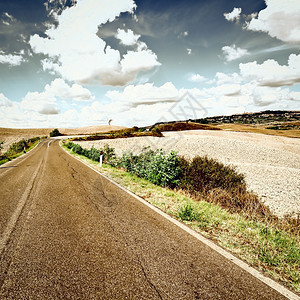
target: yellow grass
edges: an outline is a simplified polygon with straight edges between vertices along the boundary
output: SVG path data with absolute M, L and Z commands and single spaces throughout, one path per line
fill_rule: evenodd
M 258 125 L 237 124 L 221 124 L 219 125 L 214 125 L 217 127 L 223 130 L 231 131 L 246 132 L 250 132 L 263 134 L 280 136 L 296 138 L 300 138 L 300 129 L 280 130 L 266 129 L 266 127 L 270 126 L 270 124 Z

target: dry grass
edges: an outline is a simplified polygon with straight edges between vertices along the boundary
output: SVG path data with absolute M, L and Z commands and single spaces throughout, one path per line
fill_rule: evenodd
M 221 130 L 221 129 L 217 127 L 212 125 L 202 124 L 191 122 L 175 122 L 173 123 L 157 125 L 160 131 L 176 131 L 195 130 Z
M 274 135 L 279 136 L 296 138 L 300 138 L 300 130 L 298 129 L 280 130 L 266 129 L 271 125 L 269 124 L 254 125 L 240 124 L 222 124 L 218 125 L 214 125 L 218 128 L 222 130 L 231 131 L 246 132 L 261 133 L 259 134 Z M 284 124 L 286 123 L 281 123 Z

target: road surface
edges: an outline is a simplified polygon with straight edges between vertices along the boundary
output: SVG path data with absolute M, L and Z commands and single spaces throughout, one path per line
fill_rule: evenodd
M 0 189 L 1 193 L 0 208 L 0 299 L 287 299 L 204 244 L 152 210 L 81 163 L 67 154 L 60 148 L 57 140 L 47 140 L 21 158 L 0 167 Z

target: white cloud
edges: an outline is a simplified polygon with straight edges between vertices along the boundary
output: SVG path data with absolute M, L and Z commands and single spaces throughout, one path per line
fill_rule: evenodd
M 234 8 L 232 12 L 228 13 L 224 13 L 224 16 L 226 20 L 231 21 L 232 21 L 232 22 L 236 20 L 237 21 L 239 20 L 241 12 L 242 11 L 241 8 Z
M 216 83 L 217 85 L 228 84 L 232 84 L 241 83 L 242 81 L 242 77 L 238 74 L 237 73 L 227 74 L 221 72 L 217 72 L 215 76 L 214 80 L 213 80 L 208 83 Z
M 45 93 L 48 95 L 61 98 L 64 99 L 70 99 L 78 101 L 93 100 L 94 98 L 89 90 L 77 84 L 73 84 L 72 86 L 69 86 L 63 79 L 57 78 L 49 85 L 46 85 L 45 89 Z
M 74 127 L 92 125 L 107 124 L 109 119 L 114 119 L 114 125 L 137 126 L 149 125 L 164 120 L 184 120 L 204 117 L 207 112 L 212 115 L 228 114 L 249 111 L 259 111 L 267 109 L 299 109 L 300 93 L 295 91 L 290 92 L 289 88 L 259 86 L 256 81 L 245 83 L 228 83 L 202 89 L 177 89 L 170 81 L 158 87 L 148 83 L 141 85 L 130 85 L 121 90 L 111 90 L 105 95 L 112 101 L 107 104 L 98 101 L 90 102 L 82 108 L 73 101 L 74 107 L 65 111 L 61 108 L 58 95 L 66 97 L 65 83 L 58 80 L 45 87 L 44 91 L 40 93 L 28 93 L 21 103 L 10 101 L 4 96 L 0 94 L 0 98 L 5 101 L 0 103 L 0 112 L 1 126 L 25 128 L 30 127 Z M 236 75 L 219 73 L 218 79 L 224 78 L 233 79 Z M 3 107 L 2 103 L 6 103 Z
M 248 85 L 251 86 L 251 95 L 254 105 L 258 106 L 259 107 L 265 107 L 275 103 L 278 104 L 285 101 L 291 98 L 289 95 L 289 89 L 283 88 L 277 87 L 279 88 L 264 87 L 253 85 Z
M 136 14 L 133 14 L 133 18 L 137 23 L 139 20 Z
M 298 43 L 300 42 L 300 0 L 265 0 L 267 7 L 258 13 L 257 17 L 252 17 L 251 21 L 246 23 L 245 28 L 249 30 L 256 31 L 260 31 L 267 32 L 270 36 L 281 40 L 285 42 Z
M 141 85 L 130 85 L 124 88 L 123 92 L 115 91 L 111 91 L 107 92 L 106 96 L 115 102 L 123 103 L 123 105 L 131 107 L 135 107 L 141 105 L 152 105 L 156 103 L 168 103 L 177 102 L 179 95 L 178 91 L 175 87 L 171 82 L 168 82 L 163 85 L 159 87 L 155 87 L 152 83 L 148 83 Z
M 8 54 L 7 55 L 2 51 L 0 51 L 0 64 L 8 64 L 10 66 L 17 66 L 21 65 L 21 63 L 25 61 L 25 60 L 22 55 L 18 55 Z
M 4 12 L 2 15 L 2 20 L 1 20 L 4 25 L 9 26 L 14 22 L 17 20 L 12 16 L 12 15 L 7 12 Z
M 290 100 L 300 101 L 300 92 L 291 92 L 290 95 Z
M 129 51 L 122 58 L 119 51 L 114 49 L 107 45 L 105 41 L 96 35 L 99 26 L 108 22 L 111 22 L 123 12 L 127 12 L 132 13 L 136 6 L 134 0 L 114 0 L 110 1 L 86 0 L 81 0 L 74 6 L 65 9 L 57 18 L 58 26 L 52 26 L 44 33 L 48 36 L 45 38 L 35 35 L 30 38 L 30 44 L 34 52 L 46 54 L 49 58 L 43 62 L 43 69 L 51 69 L 59 74 L 66 79 L 83 83 L 92 83 L 99 82 L 106 85 L 124 85 L 132 81 L 136 78 L 140 71 L 148 71 L 160 65 L 155 54 L 151 50 L 147 49 L 145 42 L 135 51 Z M 129 60 L 131 65 L 128 65 Z
M 230 46 L 226 46 L 222 47 L 223 54 L 226 61 L 232 61 L 238 59 L 247 55 L 249 55 L 249 52 L 245 49 L 239 48 L 234 44 Z
M 49 115 L 54 114 L 58 114 L 60 110 L 59 109 L 56 103 L 57 99 L 53 96 L 51 96 L 45 92 L 40 93 L 36 92 L 28 92 L 24 98 L 22 100 L 21 104 L 21 108 L 25 110 L 31 112 L 29 111 L 37 112 L 41 114 Z
M 126 46 L 131 46 L 137 44 L 138 40 L 140 37 L 140 35 L 135 35 L 133 31 L 129 29 L 126 31 L 122 29 L 119 28 L 117 31 L 117 34 L 114 36 L 118 39 L 119 39 L 122 44 Z
M 11 107 L 12 105 L 12 103 L 7 97 L 6 98 L 4 94 L 0 93 L 0 107 Z
M 79 101 L 90 100 L 94 99 L 89 90 L 84 88 L 78 84 L 74 84 L 70 86 L 62 79 L 56 79 L 50 83 L 52 84 L 47 84 L 43 92 L 28 92 L 22 100 L 21 105 L 22 109 L 30 111 L 34 111 L 39 113 L 48 115 L 60 113 L 60 109 L 58 104 L 59 100 L 72 100 Z
M 199 74 L 192 74 L 188 79 L 190 80 L 188 81 L 195 82 L 202 82 L 206 80 L 207 79 L 203 76 Z
M 192 49 L 188 48 L 187 49 L 188 55 L 191 55 L 192 53 Z
M 249 80 L 253 80 L 257 81 L 260 86 L 278 87 L 286 85 L 290 86 L 300 82 L 300 55 L 291 54 L 288 61 L 288 65 L 279 65 L 277 61 L 270 59 L 266 61 L 259 65 L 256 61 L 244 64 L 241 63 L 239 66 L 241 75 L 244 79 Z

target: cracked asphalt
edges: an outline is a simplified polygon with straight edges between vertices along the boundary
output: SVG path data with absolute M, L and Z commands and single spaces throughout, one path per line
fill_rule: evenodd
M 50 142 L 46 140 L 33 150 L 22 157 L 7 164 L 0 168 L 0 299 L 287 299 L 207 246 L 149 208 L 98 174 L 67 154 L 60 148 L 57 140 Z

